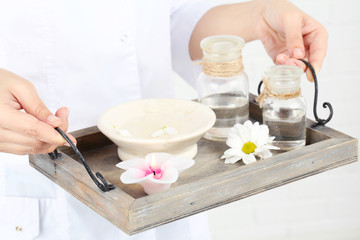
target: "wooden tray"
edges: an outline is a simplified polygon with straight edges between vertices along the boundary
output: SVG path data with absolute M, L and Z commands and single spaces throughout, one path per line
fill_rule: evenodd
M 142 187 L 136 184 L 126 185 L 120 181 L 120 175 L 124 171 L 114 166 L 120 161 L 117 155 L 116 146 L 94 127 L 71 133 L 77 138 L 78 146 L 84 157 L 94 172 L 99 171 L 110 182 L 116 186 L 114 190 L 104 193 L 95 185 L 71 149 L 62 147 L 58 149 L 62 154 L 61 158 L 53 161 L 46 155 L 30 155 L 30 165 L 48 177 L 103 217 L 128 234 L 133 234 L 188 216 L 250 196 L 257 193 L 337 167 L 356 161 L 358 154 L 358 140 L 327 127 L 310 128 L 314 121 L 307 120 L 307 145 L 303 148 L 279 154 L 267 159 L 248 165 L 239 164 L 227 165 L 219 158 L 228 147 L 222 142 L 214 142 L 202 139 L 198 143 L 198 153 L 193 167 L 180 174 L 178 181 L 167 191 L 149 196 L 144 193 Z M 257 121 L 261 121 L 261 111 L 251 95 L 250 100 L 250 117 Z

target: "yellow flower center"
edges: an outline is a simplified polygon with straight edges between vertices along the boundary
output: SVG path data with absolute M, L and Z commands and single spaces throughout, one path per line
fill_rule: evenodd
M 257 147 L 256 146 L 253 142 L 248 142 L 244 144 L 242 150 L 244 153 L 249 154 L 254 152 Z

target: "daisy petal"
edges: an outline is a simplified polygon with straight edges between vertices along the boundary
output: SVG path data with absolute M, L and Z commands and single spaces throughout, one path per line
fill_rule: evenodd
M 261 125 L 260 127 L 259 125 L 259 130 L 258 139 L 256 141 L 256 145 L 259 146 L 265 145 L 268 141 L 269 138 L 268 133 L 269 135 L 269 130 L 267 126 L 268 125 Z
M 235 138 L 231 138 L 227 140 L 226 143 L 229 147 L 234 148 L 242 147 L 244 143 L 243 142 L 240 138 L 236 139 Z
M 268 149 L 275 150 L 279 150 L 280 148 L 276 146 L 269 144 L 265 144 L 267 145 L 263 145 Z
M 246 164 L 248 164 L 256 162 L 256 159 L 254 155 L 252 154 L 247 154 L 249 155 L 245 155 L 242 159 L 242 161 Z
M 259 123 L 257 122 L 255 122 L 251 130 L 250 135 L 250 140 L 251 142 L 255 142 L 258 138 L 260 130 Z
M 233 164 L 240 160 L 242 158 L 239 156 L 232 156 L 234 157 L 226 158 L 224 163 L 227 164 Z
M 250 140 L 250 130 L 246 127 L 242 125 L 239 125 L 237 129 L 237 133 L 241 139 L 242 139 L 243 143 L 249 142 Z
M 244 155 L 243 151 L 239 148 L 231 148 L 227 150 L 224 152 L 224 155 L 234 156 L 238 155 L 240 156 Z
M 262 149 L 262 151 L 256 154 L 262 159 L 268 158 L 272 157 L 272 153 L 267 149 Z
M 270 137 L 268 138 L 268 142 L 270 142 L 274 140 L 275 138 L 275 136 Z
M 249 120 L 247 120 L 244 124 L 244 126 L 250 130 L 253 126 L 252 122 Z
M 236 130 L 232 131 L 230 130 L 227 137 L 228 139 L 232 139 L 236 141 L 241 141 L 242 143 L 242 140 L 240 136 L 239 135 Z
M 269 134 L 269 129 L 267 125 L 263 124 L 259 126 L 260 128 L 260 130 L 263 134 L 268 136 Z

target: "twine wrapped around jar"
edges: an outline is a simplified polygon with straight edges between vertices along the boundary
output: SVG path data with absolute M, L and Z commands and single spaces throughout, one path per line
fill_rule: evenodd
M 260 108 L 262 108 L 264 100 L 270 97 L 276 98 L 278 99 L 287 100 L 287 99 L 299 97 L 301 94 L 301 88 L 298 88 L 298 90 L 294 92 L 285 94 L 274 93 L 269 85 L 266 77 L 263 77 L 263 80 L 264 88 L 260 95 L 256 98 L 256 100 L 259 104 Z
M 242 62 L 242 57 L 241 57 L 234 60 L 225 62 L 214 62 L 206 60 L 206 58 L 203 58 L 202 61 L 201 66 L 202 64 L 202 70 L 205 74 L 216 77 L 229 77 L 239 75 L 244 72 L 244 68 Z

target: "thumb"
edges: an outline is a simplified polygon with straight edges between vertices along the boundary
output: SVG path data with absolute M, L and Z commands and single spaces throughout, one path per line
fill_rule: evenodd
M 304 44 L 303 39 L 302 32 L 301 27 L 302 29 L 302 20 L 301 16 L 297 17 L 293 17 L 290 19 L 286 19 L 285 30 L 286 41 L 288 52 L 289 50 L 290 57 L 298 59 L 304 58 L 305 56 Z
M 68 123 L 69 109 L 66 107 L 62 107 L 56 111 L 55 115 L 61 119 L 62 123 L 59 127 L 65 132 L 67 132 L 68 128 Z M 67 135 L 76 146 L 77 142 L 76 140 L 72 135 L 68 134 Z
M 68 123 L 69 109 L 66 107 L 62 107 L 56 111 L 55 116 L 60 118 L 61 120 L 61 125 L 58 127 L 60 128 L 65 132 L 67 132 L 68 128 Z
M 47 108 L 39 96 L 34 85 L 30 82 L 25 82 L 19 86 L 14 90 L 15 94 L 14 94 L 24 110 L 29 114 L 35 117 L 41 121 L 46 123 L 54 127 L 59 127 L 62 123 L 61 119 L 52 114 L 50 110 Z

